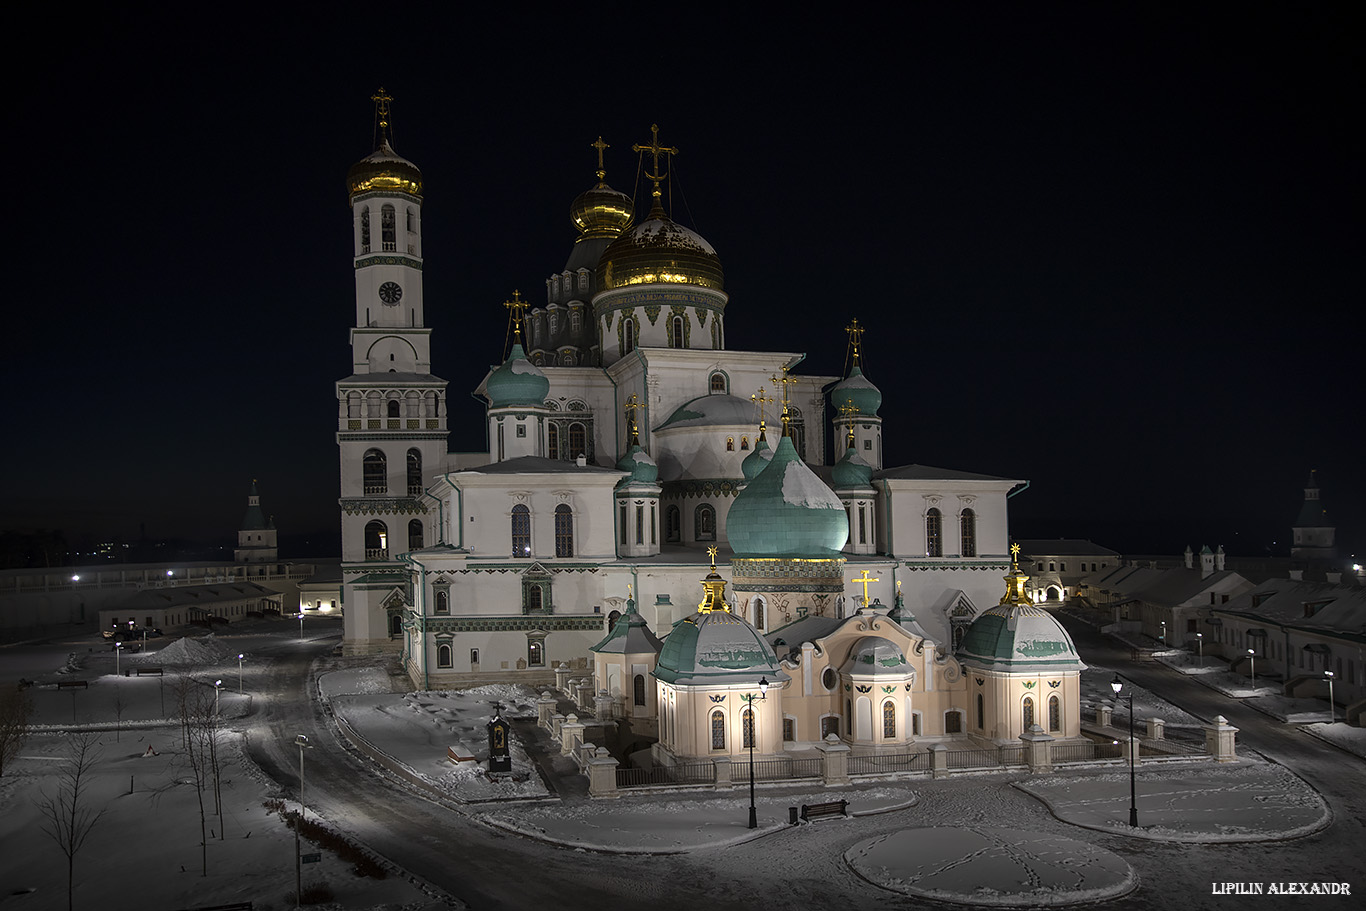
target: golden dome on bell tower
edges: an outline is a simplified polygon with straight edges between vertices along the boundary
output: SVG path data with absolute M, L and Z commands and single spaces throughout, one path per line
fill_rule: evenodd
M 605 171 L 603 161 L 603 151 L 610 146 L 602 140 L 601 136 L 591 146 L 598 150 L 597 184 L 577 197 L 570 206 L 570 218 L 581 235 L 576 242 L 596 238 L 617 238 L 630 225 L 634 212 L 633 203 L 627 195 L 613 189 L 605 183 Z
M 377 130 L 378 138 L 376 150 L 370 155 L 353 165 L 348 171 L 347 182 L 350 197 L 369 192 L 399 193 L 422 199 L 423 184 L 421 171 L 416 165 L 398 155 L 393 149 L 389 118 L 389 103 L 393 100 L 382 87 L 372 98 L 376 105 Z

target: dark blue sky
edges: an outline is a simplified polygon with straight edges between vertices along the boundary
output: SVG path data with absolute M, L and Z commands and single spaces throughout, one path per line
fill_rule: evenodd
M 1347 550 L 1366 549 L 1361 417 L 1361 26 L 1347 4 L 1203 10 L 1145 4 L 1051 5 L 913 5 L 895 18 L 819 19 L 651 16 L 603 9 L 564 19 L 413 18 L 419 7 L 338 9 L 325 20 L 223 22 L 210 29 L 162 18 L 122 19 L 50 47 L 12 105 L 11 173 L 20 190 L 10 226 L 24 245 L 10 299 L 11 440 L 4 461 L 4 524 L 106 534 L 190 535 L 230 544 L 252 476 L 284 534 L 337 535 L 334 381 L 349 372 L 348 330 L 354 315 L 345 170 L 372 149 L 372 93 L 381 83 L 393 94 L 397 149 L 425 171 L 425 291 L 437 372 L 452 382 L 452 449 L 483 446 L 480 405 L 464 395 L 499 355 L 512 288 L 536 299 L 573 244 L 567 205 L 592 182 L 593 138 L 607 139 L 609 183 L 629 193 L 651 122 L 675 146 L 675 216 L 711 240 L 726 268 L 730 346 L 806 351 L 809 372 L 839 372 L 850 315 L 868 324 L 866 374 L 884 389 L 888 463 L 918 462 L 1032 480 L 1012 504 L 1012 531 L 1021 537 L 1088 536 L 1123 551 L 1174 551 L 1208 542 L 1250 555 L 1284 547 L 1307 471 L 1316 467 Z

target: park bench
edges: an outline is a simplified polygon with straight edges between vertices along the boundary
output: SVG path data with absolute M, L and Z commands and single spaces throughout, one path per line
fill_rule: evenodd
M 847 816 L 847 800 L 841 800 L 802 806 L 801 817 L 803 821 L 810 821 L 828 816 Z
M 84 689 L 88 689 L 88 681 L 84 680 L 65 680 L 57 682 L 57 686 L 59 690 L 64 689 L 73 689 L 77 688 Z
M 136 670 L 136 676 L 163 676 L 163 667 L 138 667 Z

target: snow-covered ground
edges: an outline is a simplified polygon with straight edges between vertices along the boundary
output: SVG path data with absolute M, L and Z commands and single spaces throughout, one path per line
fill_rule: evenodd
M 1351 726 L 1341 720 L 1333 724 L 1323 723 L 1305 724 L 1304 729 L 1313 736 L 1339 746 L 1361 758 L 1366 759 L 1366 728 Z
M 1059 835 L 984 826 L 913 828 L 865 841 L 846 852 L 845 860 L 862 878 L 888 889 L 919 897 L 978 906 L 1057 906 L 1099 901 L 1124 895 L 1135 888 L 1138 880 L 1127 862 L 1110 851 Z
M 1039 777 L 1017 782 L 1015 786 L 1043 801 L 1058 819 L 1083 827 L 1154 840 L 1199 843 L 1251 842 L 1282 839 L 1306 835 L 1329 825 L 1332 814 L 1320 796 L 1297 777 L 1278 765 L 1246 761 L 1227 766 L 1202 765 L 1138 769 L 1136 780 L 1139 828 L 1129 827 L 1130 783 L 1128 770 L 1064 777 Z

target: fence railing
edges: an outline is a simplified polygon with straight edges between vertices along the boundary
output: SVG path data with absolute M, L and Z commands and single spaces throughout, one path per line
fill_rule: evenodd
M 1096 757 L 1096 743 L 1089 742 L 1059 743 L 1051 744 L 1051 758 L 1054 763 L 1060 763 L 1086 761 L 1093 761 Z
M 755 781 L 818 778 L 823 776 L 823 758 L 805 759 L 783 759 L 758 760 L 753 762 Z M 732 762 L 731 771 L 732 780 L 739 782 L 747 782 L 751 779 L 748 760 L 738 759 Z
M 930 753 L 922 751 L 915 753 L 898 753 L 859 755 L 851 755 L 848 760 L 848 774 L 880 774 L 900 772 L 925 771 L 930 770 Z
M 1026 765 L 1025 753 L 1025 749 L 1023 745 L 1011 745 L 999 747 L 999 760 L 1002 765 L 1007 766 L 1021 766 Z
M 715 782 L 715 766 L 709 762 L 699 762 L 667 766 L 659 766 L 647 769 L 617 767 L 616 773 L 617 787 L 636 787 L 659 785 L 711 784 Z
M 947 767 L 960 769 L 967 768 L 986 768 L 997 767 L 1001 766 L 1000 751 L 993 749 L 979 749 L 977 750 L 960 750 L 947 752 Z

